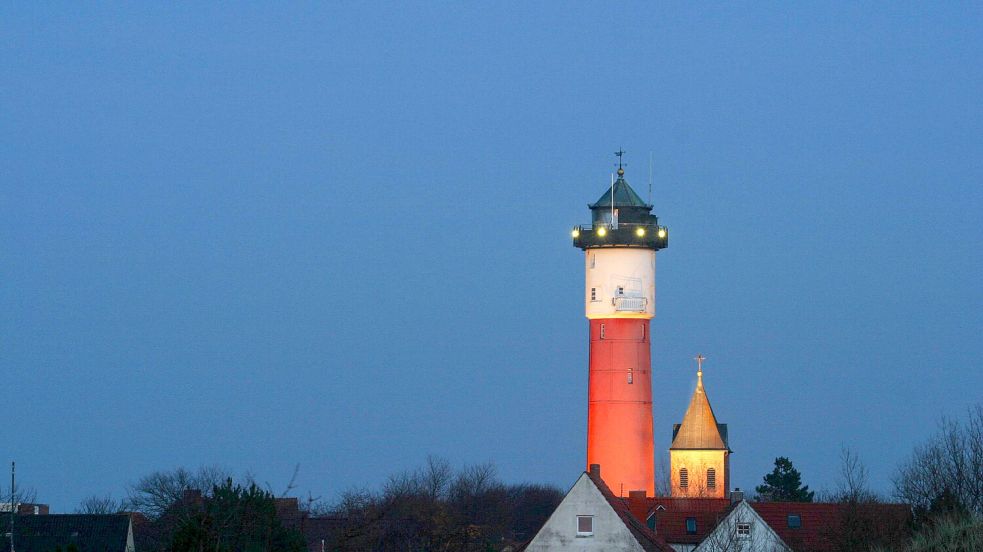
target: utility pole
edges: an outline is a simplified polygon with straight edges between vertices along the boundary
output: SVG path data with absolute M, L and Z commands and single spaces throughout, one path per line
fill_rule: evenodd
M 15 462 L 11 461 L 11 488 L 10 511 L 10 552 L 15 552 L 14 539 L 15 509 L 16 507 L 15 500 L 16 495 L 15 492 Z

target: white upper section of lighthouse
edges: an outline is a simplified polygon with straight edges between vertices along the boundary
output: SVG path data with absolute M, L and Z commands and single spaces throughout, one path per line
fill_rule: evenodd
M 586 274 L 585 311 L 587 318 L 652 318 L 655 314 L 655 249 L 616 247 L 614 248 L 592 248 L 585 251 Z

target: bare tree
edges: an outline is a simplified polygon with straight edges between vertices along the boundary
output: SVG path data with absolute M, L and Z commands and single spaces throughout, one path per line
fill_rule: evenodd
M 656 496 L 670 496 L 672 492 L 672 486 L 671 465 L 669 459 L 662 455 L 656 459 L 655 474 L 655 492 Z
M 897 498 L 914 506 L 917 512 L 925 514 L 960 510 L 983 516 L 983 405 L 976 405 L 964 422 L 943 419 L 936 434 L 925 443 L 914 450 L 912 454 L 900 467 L 893 481 Z
M 442 500 L 446 499 L 453 476 L 453 471 L 449 462 L 445 459 L 430 455 L 427 459 L 426 465 L 417 473 L 417 477 L 424 491 L 429 498 L 434 501 Z
M 842 446 L 840 454 L 840 470 L 835 497 L 835 502 L 853 502 L 860 503 L 877 501 L 877 496 L 869 489 L 869 472 L 857 454 L 846 446 Z
M 83 499 L 75 510 L 76 514 L 112 514 L 117 513 L 123 510 L 123 506 L 122 501 L 113 498 L 110 494 L 104 496 L 92 495 Z
M 498 478 L 493 464 L 483 464 L 466 467 L 455 473 L 446 460 L 430 456 L 422 468 L 393 475 L 388 479 L 380 493 L 357 488 L 344 493 L 331 511 L 333 516 L 345 520 L 343 533 L 331 547 L 338 550 L 477 551 L 502 548 L 507 543 L 514 544 L 535 534 L 562 499 L 564 493 L 555 487 L 542 485 L 505 485 Z
M 152 519 L 158 518 L 183 499 L 187 490 L 207 491 L 231 478 L 228 470 L 215 466 L 205 466 L 193 472 L 183 468 L 178 468 L 172 471 L 160 471 L 149 474 L 128 487 L 128 494 L 123 503 L 125 509 L 140 512 Z

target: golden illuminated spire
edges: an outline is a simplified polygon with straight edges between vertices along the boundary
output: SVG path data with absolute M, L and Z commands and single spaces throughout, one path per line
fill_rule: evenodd
M 726 450 L 728 448 L 722 436 L 704 389 L 702 378 L 703 374 L 702 365 L 705 357 L 701 354 L 694 358 L 698 365 L 698 381 L 689 405 L 682 422 L 676 431 L 670 449 Z

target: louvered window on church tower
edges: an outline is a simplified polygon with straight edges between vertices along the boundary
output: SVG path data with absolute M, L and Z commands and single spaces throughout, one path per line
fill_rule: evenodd
M 679 472 L 680 488 L 688 488 L 688 472 L 687 468 L 681 468 Z
M 711 489 L 716 488 L 716 473 L 714 468 L 709 468 L 707 471 L 707 487 Z

